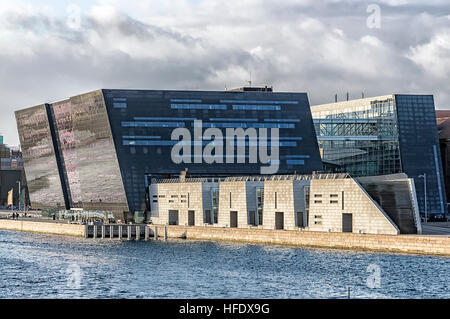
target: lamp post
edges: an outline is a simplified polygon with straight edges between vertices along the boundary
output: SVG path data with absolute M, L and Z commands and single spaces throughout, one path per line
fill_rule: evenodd
M 426 173 L 425 173 L 422 175 L 417 176 L 420 178 L 424 178 L 424 191 L 425 209 L 425 223 L 427 223 L 428 208 L 427 203 L 427 182 Z

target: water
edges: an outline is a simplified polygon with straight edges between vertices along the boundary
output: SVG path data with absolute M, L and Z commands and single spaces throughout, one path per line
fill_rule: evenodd
M 312 249 L 219 242 L 186 241 L 180 240 L 169 241 L 131 242 L 112 240 L 97 240 L 4 231 L 0 231 L 0 298 L 346 298 L 348 286 L 353 298 L 450 298 L 450 258 L 317 249 Z

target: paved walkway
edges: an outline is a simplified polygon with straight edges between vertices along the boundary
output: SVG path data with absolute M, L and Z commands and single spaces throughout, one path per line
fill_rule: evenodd
M 426 223 L 422 223 L 422 233 L 425 235 L 450 235 L 450 222 L 430 222 Z

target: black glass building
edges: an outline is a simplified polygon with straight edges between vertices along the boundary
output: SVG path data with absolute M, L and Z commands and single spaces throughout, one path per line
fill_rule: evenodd
M 214 176 L 245 175 L 260 174 L 261 163 L 249 163 L 249 150 L 255 141 L 248 137 L 241 141 L 246 149 L 243 161 L 238 162 L 238 153 L 232 155 L 234 164 L 230 162 L 206 164 L 203 157 L 193 153 L 191 163 L 177 163 L 172 160 L 172 149 L 179 141 L 171 139 L 173 131 L 178 128 L 185 128 L 194 134 L 194 121 L 202 120 L 202 130 L 213 128 L 221 130 L 226 138 L 226 128 L 257 129 L 266 129 L 270 135 L 273 129 L 279 129 L 279 157 L 271 163 L 279 165 L 277 174 L 305 174 L 323 170 L 307 95 L 303 93 L 274 93 L 269 90 L 211 91 L 112 90 L 104 89 L 72 97 L 62 101 L 40 105 L 15 112 L 22 150 L 31 203 L 34 208 L 83 208 L 87 210 L 112 211 L 119 214 L 125 211 L 144 211 L 146 207 L 146 190 L 147 176 L 154 174 L 173 176 L 186 169 L 191 175 Z M 212 141 L 192 141 L 190 146 L 205 146 Z M 269 151 L 271 140 L 269 136 Z

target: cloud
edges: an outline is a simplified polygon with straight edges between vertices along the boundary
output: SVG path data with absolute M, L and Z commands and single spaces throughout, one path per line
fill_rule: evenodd
M 348 90 L 355 99 L 364 91 L 366 96 L 394 93 L 434 93 L 438 107 L 450 106 L 450 98 L 446 85 L 450 70 L 450 7 L 445 1 L 431 1 L 424 5 L 419 1 L 380 1 L 382 29 L 369 29 L 366 23 L 368 2 L 348 0 L 306 0 L 268 1 L 242 0 L 238 2 L 206 0 L 172 0 L 168 1 L 106 0 L 80 3 L 80 27 L 70 25 L 70 14 L 65 10 L 58 9 L 47 0 L 47 6 L 39 7 L 32 2 L 3 1 L 0 6 L 0 106 L 5 115 L 0 120 L 6 143 L 18 144 L 13 110 L 100 88 L 199 89 L 211 89 L 220 90 L 245 85 L 251 76 L 254 85 L 274 85 L 275 90 L 308 92 L 311 104 L 331 102 L 336 92 L 342 97 Z

